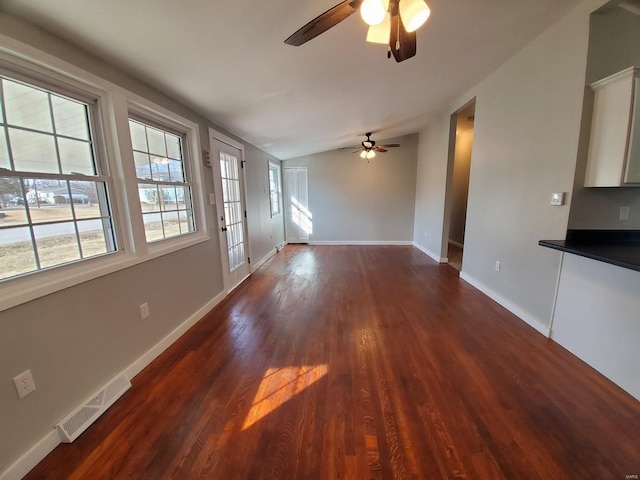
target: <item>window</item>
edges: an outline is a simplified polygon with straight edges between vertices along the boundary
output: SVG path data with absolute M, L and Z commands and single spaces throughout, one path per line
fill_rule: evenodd
M 0 311 L 40 297 L 209 240 L 204 195 L 205 188 L 200 153 L 199 125 L 103 79 L 28 46 L 17 43 L 0 52 Z
M 147 242 L 154 242 L 190 233 L 196 231 L 192 198 L 192 191 L 188 176 L 185 144 L 186 134 L 180 134 L 135 118 L 130 118 L 129 123 L 138 189 L 138 194 L 143 216 L 144 228 Z
M 269 185 L 270 195 L 271 217 L 275 216 L 281 213 L 281 182 L 280 169 L 278 165 L 273 163 L 269 162 Z
M 35 82 L 19 80 L 2 75 L 0 79 L 0 201 L 3 207 L 0 211 L 0 245 L 2 249 L 2 265 L 0 269 L 0 280 L 14 277 L 110 253 L 117 250 L 109 199 L 109 177 L 98 155 L 94 132 L 96 101 L 72 96 L 39 86 Z

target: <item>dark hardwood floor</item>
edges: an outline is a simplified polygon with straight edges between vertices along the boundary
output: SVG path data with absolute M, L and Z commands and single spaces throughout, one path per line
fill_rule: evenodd
M 437 264 L 412 247 L 325 247 L 287 246 L 133 380 L 133 388 L 73 444 L 59 446 L 29 474 L 27 478 L 81 479 L 162 478 L 195 479 L 460 479 L 621 480 L 640 473 L 640 403 L 558 345 L 545 338 L 459 278 L 456 270 Z

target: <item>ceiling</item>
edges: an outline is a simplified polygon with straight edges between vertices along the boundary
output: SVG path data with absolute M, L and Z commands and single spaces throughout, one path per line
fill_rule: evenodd
M 376 141 L 418 131 L 430 117 L 458 95 L 479 82 L 580 0 L 428 0 L 433 15 L 418 32 L 417 56 L 400 64 L 386 58 L 386 46 L 365 43 L 366 27 L 358 13 L 300 48 L 285 45 L 283 40 L 308 21 L 336 4 L 339 0 L 230 0 L 2 0 L 0 10 L 20 17 L 124 69 L 150 85 L 190 106 L 223 128 L 281 160 L 360 143 L 363 132 L 373 131 Z

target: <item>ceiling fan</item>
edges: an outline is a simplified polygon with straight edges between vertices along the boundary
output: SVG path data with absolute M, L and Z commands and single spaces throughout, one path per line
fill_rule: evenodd
M 389 148 L 395 148 L 401 146 L 398 144 L 394 144 L 376 145 L 376 142 L 370 138 L 373 132 L 369 132 L 364 135 L 368 138 L 361 143 L 361 147 L 351 153 L 360 153 L 361 158 L 369 160 L 375 157 L 376 152 L 381 153 L 386 153 Z M 346 150 L 350 150 L 357 147 L 347 147 L 342 149 Z
M 285 40 L 286 45 L 299 46 L 318 36 L 347 18 L 360 9 L 363 20 L 369 25 L 367 41 L 374 43 L 388 44 L 387 58 L 393 56 L 397 62 L 401 62 L 416 55 L 416 30 L 430 17 L 430 10 L 424 0 L 345 0 L 309 22 Z

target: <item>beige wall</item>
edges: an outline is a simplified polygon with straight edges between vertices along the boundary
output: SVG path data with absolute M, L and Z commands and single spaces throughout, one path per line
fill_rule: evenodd
M 220 254 L 213 207 L 207 205 L 211 240 L 35 300 L 0 313 L 0 470 L 0 474 L 52 429 L 54 425 L 94 391 L 133 362 L 223 290 Z M 192 110 L 150 88 L 124 72 L 36 28 L 5 14 L 0 14 L 0 32 L 58 57 L 129 90 L 199 124 L 202 149 L 208 149 L 208 127 L 220 129 Z M 281 219 L 271 219 L 268 208 L 266 163 L 270 157 L 251 145 L 246 145 L 249 229 L 252 254 L 257 260 L 263 257 L 284 239 Z M 30 368 L 38 389 L 23 400 L 18 399 L 11 378 Z M 138 305 L 148 301 L 152 316 L 142 322 L 139 317 Z M 213 193 L 212 169 L 205 169 L 205 193 Z
M 450 115 L 473 97 L 477 98 L 465 241 L 463 276 L 500 300 L 543 331 L 549 324 L 560 260 L 557 253 L 536 245 L 539 239 L 564 238 L 568 222 L 569 206 L 553 207 L 549 205 L 551 192 L 572 191 L 581 118 L 587 53 L 589 13 L 604 3 L 600 0 L 585 0 L 474 88 L 454 101 L 441 115 L 434 118 L 420 133 L 416 211 L 415 240 L 437 256 L 444 256 L 446 246 L 442 240 L 442 227 L 444 220 L 444 186 L 446 182 Z M 503 264 L 498 273 L 494 268 L 497 259 Z
M 387 153 L 379 154 L 369 162 L 348 150 L 336 150 L 290 160 L 282 161 L 283 167 L 306 166 L 308 170 L 309 209 L 313 217 L 313 231 L 310 242 L 411 242 L 413 234 L 413 215 L 415 200 L 417 134 L 402 137 L 389 139 L 375 139 L 379 144 L 399 143 L 402 147 L 389 149 Z

